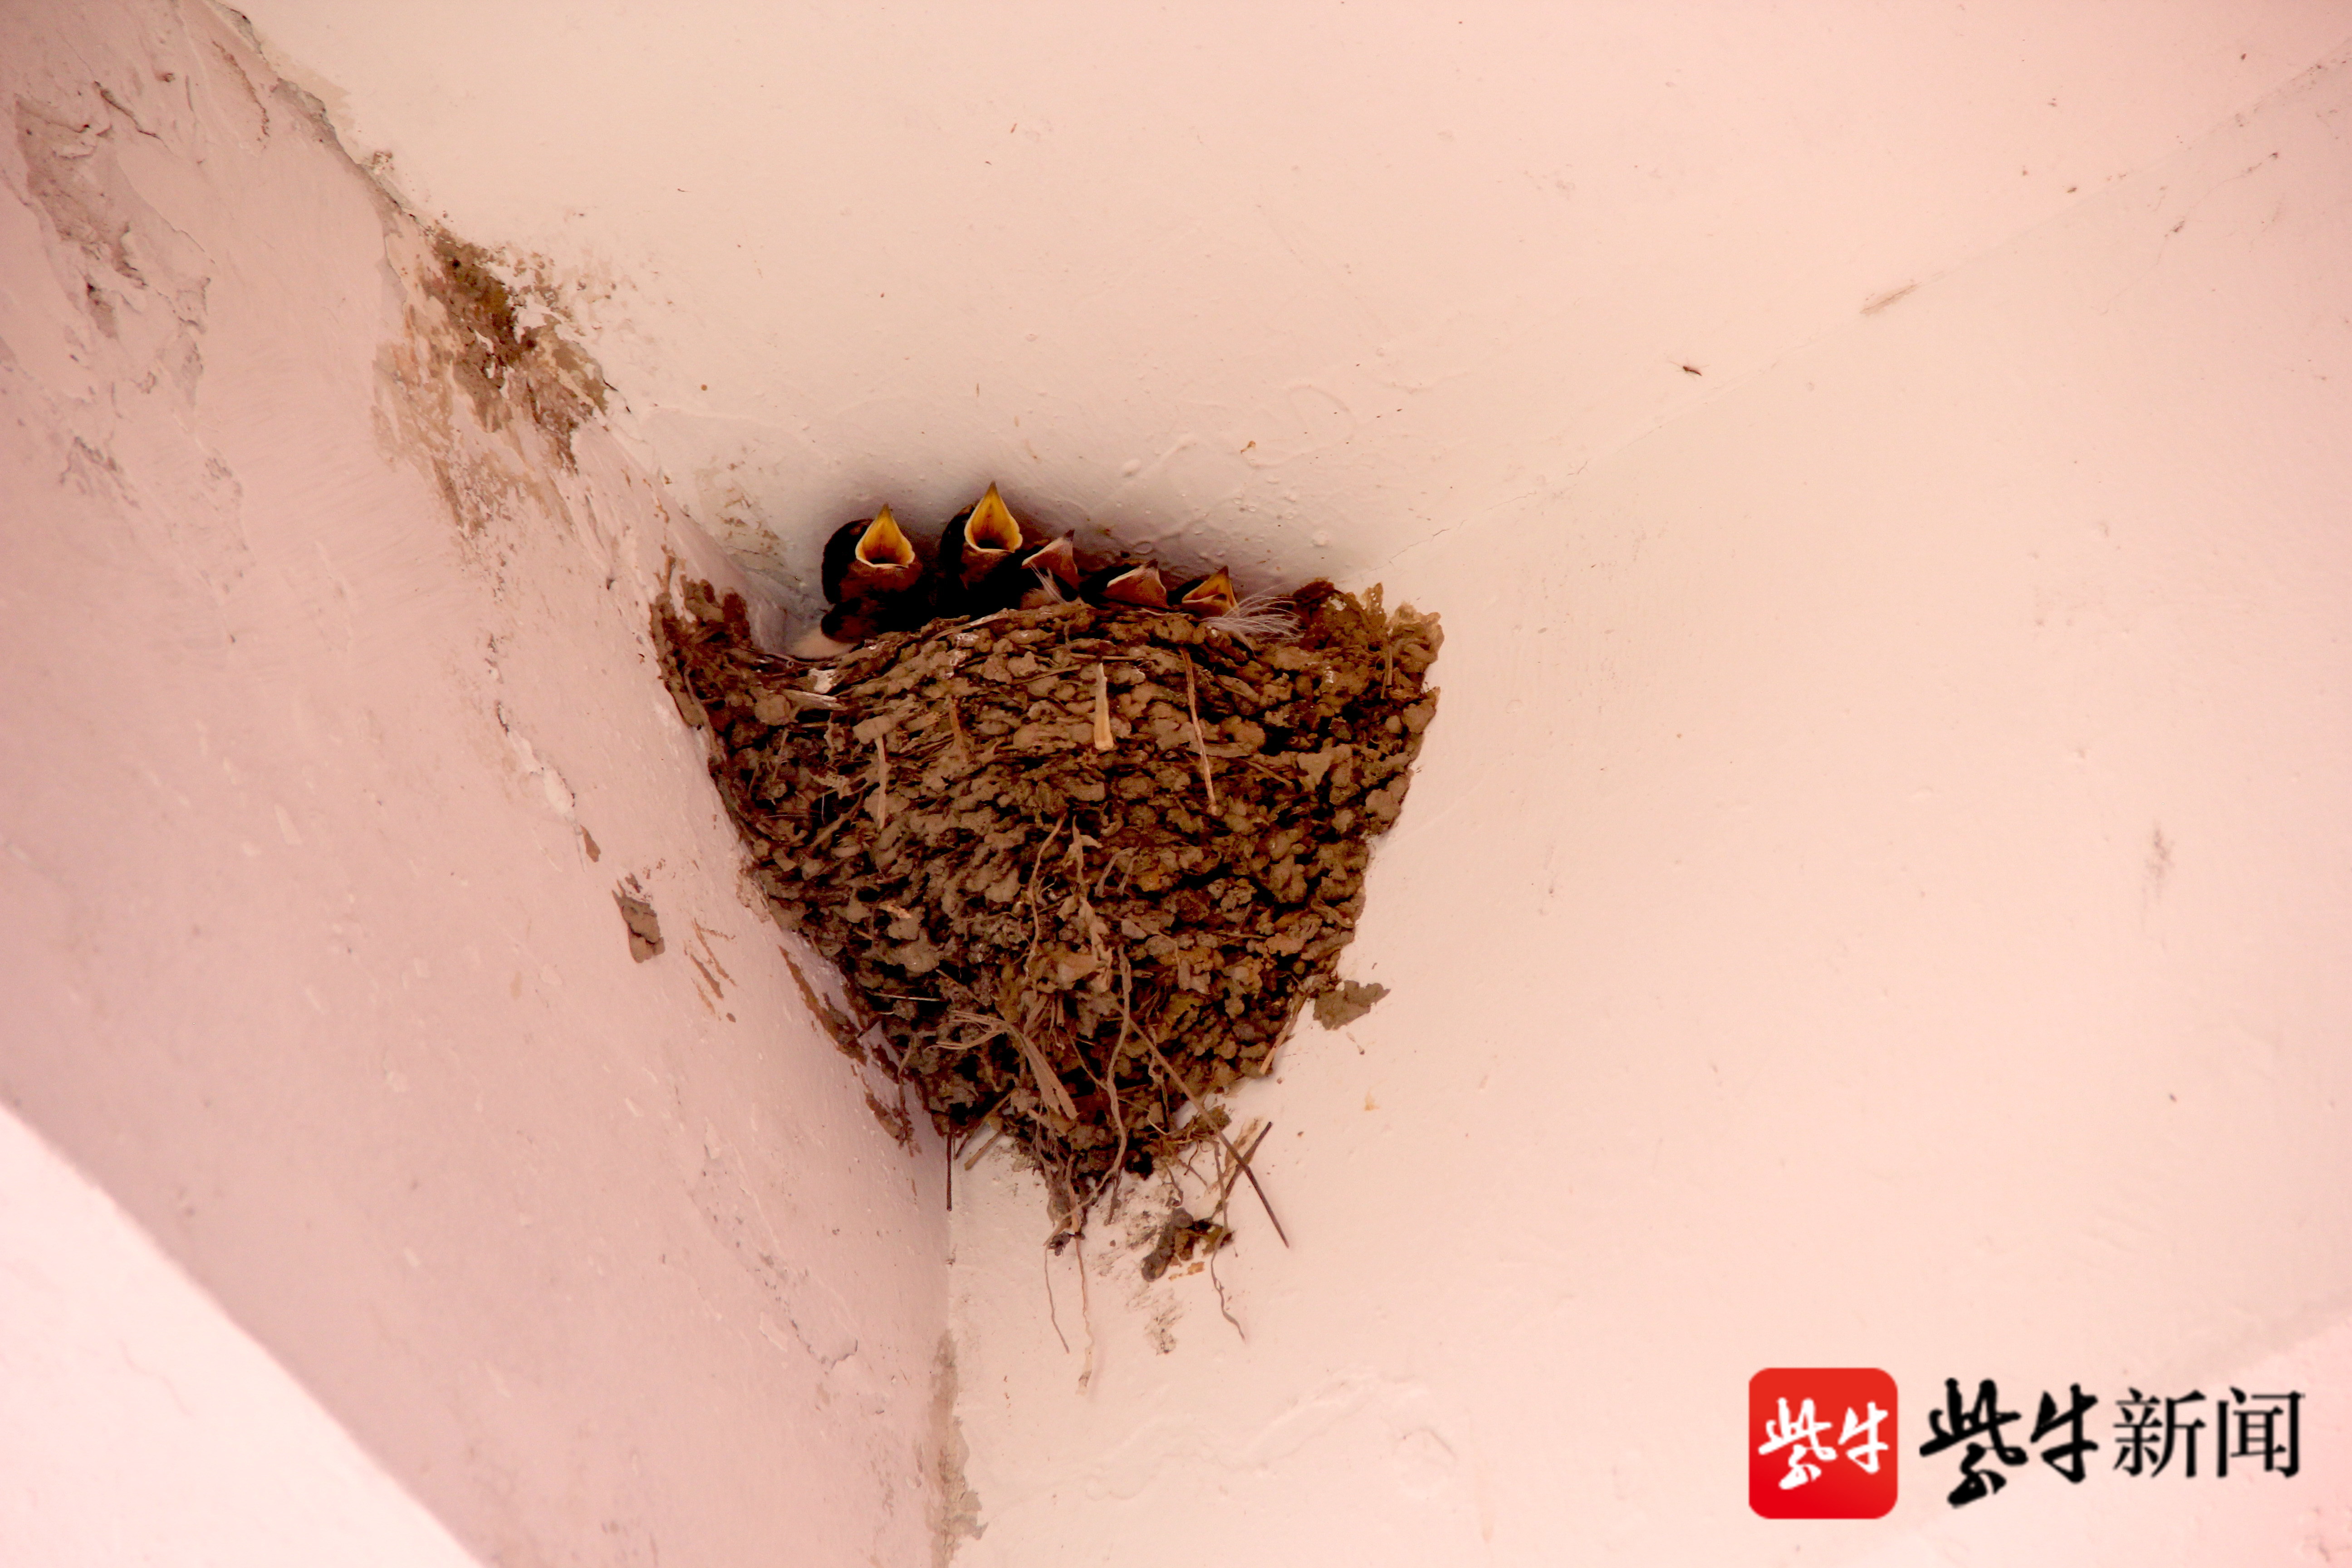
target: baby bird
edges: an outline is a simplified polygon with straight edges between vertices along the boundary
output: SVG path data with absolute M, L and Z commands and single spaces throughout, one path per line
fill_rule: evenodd
M 923 568 L 912 544 L 885 504 L 872 519 L 845 523 L 828 539 L 822 562 L 821 584 L 832 605 L 815 630 L 803 637 L 793 650 L 796 657 L 810 660 L 838 657 L 880 631 L 904 629 L 924 619 Z
M 1015 561 L 998 570 L 1001 579 L 990 608 L 1015 607 L 1032 609 L 1071 602 L 1077 597 L 1080 576 L 1074 535 L 1066 534 L 1024 552 Z
M 887 505 L 883 505 L 873 518 L 844 524 L 828 540 L 822 557 L 821 582 L 828 601 L 836 605 L 908 591 L 921 578 L 921 566 L 911 542 L 900 528 Z
M 1160 609 L 1170 607 L 1166 585 L 1155 563 L 1128 559 L 1087 575 L 1080 585 L 1081 597 L 1095 605 L 1115 604 Z
M 940 542 L 937 569 L 939 609 L 942 614 L 961 616 L 983 613 L 1003 606 L 982 603 L 988 597 L 987 587 L 1006 566 L 1013 565 L 1024 544 L 1022 529 L 992 483 L 980 501 L 950 522 Z
M 1171 596 L 1174 607 L 1201 618 L 1209 619 L 1231 614 L 1238 605 L 1238 595 L 1227 570 L 1221 566 L 1210 574 L 1181 585 Z
M 1027 547 L 1001 561 L 970 597 L 967 613 L 976 617 L 1011 609 L 1035 609 L 1069 602 L 1076 597 L 1079 574 L 1073 537 L 1066 535 L 1045 543 Z

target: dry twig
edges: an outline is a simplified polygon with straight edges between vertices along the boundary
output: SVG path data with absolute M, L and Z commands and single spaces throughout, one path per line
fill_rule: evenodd
M 1193 736 L 1209 811 L 1213 816 L 1218 812 L 1217 799 L 1204 733 L 1199 715 L 1194 668 L 1188 649 L 1182 657 L 1186 678 L 1186 693 Z
M 1290 1245 L 1280 1223 L 1246 1159 L 1225 1136 L 1222 1128 L 1212 1123 L 1214 1136 L 1250 1183 L 1276 1233 L 1286 1248 Z M 1147 1035 L 1142 1037 L 1154 1058 L 1177 1084 L 1195 1108 L 1196 1116 L 1206 1118 L 1211 1114 L 1207 1105 L 1160 1051 L 1159 1046 Z

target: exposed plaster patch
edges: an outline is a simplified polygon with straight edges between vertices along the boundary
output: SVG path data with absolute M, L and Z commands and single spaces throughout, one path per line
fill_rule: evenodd
M 741 1152 L 712 1126 L 705 1126 L 704 1163 L 692 1190 L 693 1201 L 714 1235 L 730 1247 L 740 1266 L 769 1301 L 790 1335 L 780 1333 L 766 1315 L 761 1317 L 762 1335 L 781 1350 L 795 1344 L 829 1374 L 858 1352 L 861 1342 L 848 1304 L 830 1284 L 788 1260 L 790 1249 L 772 1224 L 752 1186 Z
M 243 92 L 243 100 L 252 110 L 258 122 L 254 132 L 257 143 L 266 142 L 270 128 L 268 111 L 243 65 L 225 45 L 215 42 L 212 46 L 213 53 L 226 68 Z M 242 24 L 244 19 L 240 16 L 236 19 Z
M 569 459 L 573 430 L 604 404 L 604 384 L 593 360 L 555 331 L 547 320 L 552 305 L 551 294 L 541 289 L 535 300 L 520 300 L 490 251 L 436 229 L 430 235 L 437 268 L 427 268 L 418 279 L 428 294 L 441 304 L 447 317 L 443 341 L 447 366 L 474 405 L 477 417 L 488 429 L 500 429 L 513 416 L 525 416 L 541 427 Z M 536 314 L 540 324 L 526 324 Z
M 15 121 L 26 195 L 63 244 L 50 258 L 59 283 L 94 335 L 85 342 L 119 342 L 125 353 L 123 380 L 145 394 L 167 384 L 190 404 L 204 369 L 199 342 L 205 327 L 209 280 L 198 268 L 202 258 L 181 233 L 143 199 L 120 165 L 113 105 L 124 122 L 133 124 L 109 87 L 95 81 L 62 106 L 16 96 Z
M 24 160 L 28 195 L 50 221 L 60 238 L 79 248 L 89 260 L 108 268 L 134 285 L 143 287 L 145 283 L 128 258 L 125 242 L 130 222 L 107 201 L 90 170 L 104 131 L 87 121 L 76 122 L 19 95 L 14 108 L 19 151 Z
M 493 713 L 506 736 L 523 781 L 527 784 L 536 784 L 547 805 L 567 822 L 575 820 L 576 795 L 556 768 L 542 758 L 502 703 L 494 705 Z M 660 948 L 656 938 L 656 952 Z
M 417 220 L 378 185 L 386 230 L 386 256 L 406 295 L 404 335 L 383 345 L 377 358 L 377 437 L 384 452 L 418 464 L 431 476 L 460 532 L 478 555 L 500 555 L 491 538 L 500 520 L 537 508 L 562 520 L 573 534 L 583 534 L 559 479 L 575 472 L 574 432 L 604 406 L 605 383 L 594 361 L 558 330 L 565 319 L 557 291 L 543 277 L 525 283 L 523 266 Z M 460 396 L 472 417 L 460 416 Z
M 931 1513 L 933 1568 L 946 1568 L 963 1541 L 980 1539 L 986 1527 L 981 1517 L 982 1499 L 969 1485 L 965 1468 L 971 1454 L 956 1408 L 959 1387 L 957 1354 L 952 1332 L 942 1332 L 935 1360 L 931 1405 L 934 1492 Z

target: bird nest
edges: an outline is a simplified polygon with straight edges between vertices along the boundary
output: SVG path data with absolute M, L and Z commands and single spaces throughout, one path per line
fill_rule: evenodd
M 845 1049 L 870 1044 L 952 1141 L 987 1130 L 1012 1142 L 1047 1180 L 1057 1222 L 1073 1229 L 1120 1172 L 1142 1176 L 1212 1139 L 1234 1159 L 1218 1098 L 1243 1079 L 1264 1075 L 1307 1001 L 1339 989 L 1334 968 L 1362 910 L 1369 841 L 1396 822 L 1438 693 L 1424 681 L 1442 638 L 1437 618 L 1317 584 L 1290 597 L 1293 634 L 1254 642 L 1180 614 L 1072 603 L 884 634 L 823 671 L 762 653 L 751 638 L 741 599 L 696 584 L 654 610 L 667 680 L 689 722 L 709 726 L 713 776 L 751 852 L 752 873 L 778 921 L 837 965 L 865 1017 L 834 1021 Z

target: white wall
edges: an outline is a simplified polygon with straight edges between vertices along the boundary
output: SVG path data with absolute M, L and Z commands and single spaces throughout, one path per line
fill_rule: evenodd
M 2346 5 L 2047 6 L 1098 8 L 380 6 L 265 0 L 254 16 L 278 64 L 326 100 L 343 138 L 424 209 L 535 266 L 578 314 L 617 392 L 613 427 L 681 510 L 771 568 L 804 572 L 822 526 L 883 497 L 932 521 L 994 476 L 1024 509 L 1276 574 L 1324 569 L 1445 614 L 1444 708 L 1347 968 L 1393 994 L 1340 1037 L 1307 1030 L 1247 1109 L 1277 1122 L 1266 1173 L 1295 1248 L 1253 1222 L 1221 1268 L 1245 1343 L 1197 1277 L 1137 1297 L 1105 1247 L 1081 1313 L 1072 1260 L 1045 1261 L 1036 1194 L 987 1165 L 958 1194 L 954 1310 L 982 1563 L 1659 1561 L 2279 1561 L 2352 1551 L 2343 1408 L 2352 1395 L 2347 798 L 2347 216 Z M 2103 1395 L 2273 1378 L 2311 1394 L 2303 1476 L 2223 1483 L 2032 1475 L 1970 1510 L 1944 1506 L 1953 1464 L 1907 1455 L 1903 1503 L 1876 1525 L 1774 1525 L 1747 1513 L 1738 1426 L 1752 1371 L 1811 1363 L 1883 1365 L 1899 1380 L 1911 1449 L 1943 1377 L 1998 1377 L 2013 1401 L 2073 1380 Z
M 1208 4 L 1165 9 L 1045 0 L 975 8 L 701 0 L 689 6 L 259 0 L 248 9 L 278 63 L 322 97 L 344 139 L 456 230 L 542 258 L 586 321 L 626 409 L 617 426 L 648 453 L 695 518 L 759 561 L 810 571 L 823 521 L 884 500 L 939 521 L 993 478 L 1039 516 L 1109 522 L 1174 549 L 1372 577 L 1410 544 L 1560 486 L 1583 465 L 1846 322 L 1872 298 L 1933 279 L 2201 136 L 2352 35 L 2352 6 L 2147 0 L 2122 24 L 2109 7 L 2018 0 L 1895 6 L 1605 4 Z
M 1038 1309 L 1034 1194 L 1013 1190 L 957 1243 L 977 1489 L 997 1512 L 971 1562 L 1717 1562 L 2290 1563 L 2352 1547 L 2352 1466 L 2340 1447 L 2352 1392 L 2352 647 L 2347 647 L 2352 432 L 2352 79 L 2338 58 L 2221 130 L 1591 465 L 1573 484 L 1471 523 L 1388 568 L 1448 615 L 1444 708 L 1399 831 L 1377 862 L 1354 967 L 1395 993 L 1341 1038 L 1308 1031 L 1244 1110 L 1276 1119 L 1269 1181 L 1295 1249 L 1251 1226 L 1223 1274 L 1246 1344 L 1193 1280 L 1173 1353 L 1157 1356 L 1121 1271 L 1095 1282 L 1101 1370 L 1087 1393 Z M 1766 1365 L 1884 1366 L 1906 1400 L 1903 1500 L 1881 1523 L 1796 1525 L 1750 1517 L 1738 1439 L 1748 1376 Z M 2309 1394 L 2302 1476 L 2189 1480 L 2109 1474 L 2116 1396 L 2235 1385 Z M 2098 1471 L 2073 1490 L 2042 1466 L 1968 1510 L 1947 1506 L 1958 1457 L 1916 1458 L 1945 1377 L 2000 1379 L 2011 1409 L 2075 1380 L 2100 1396 Z
M 0 13 L 0 86 L 17 129 L 0 162 L 0 888 L 11 935 L 0 952 L 0 1095 L 95 1181 L 319 1403 L 364 1449 L 486 1563 L 908 1562 L 929 1554 L 945 1245 L 940 1163 L 898 1149 L 877 1124 L 857 1074 L 806 1018 L 687 731 L 647 664 L 646 608 L 669 550 L 695 543 L 600 429 L 582 429 L 572 472 L 511 389 L 478 419 L 446 363 L 467 345 L 422 289 L 430 252 L 231 27 L 206 9 L 156 3 Z M 76 1541 L 87 1509 L 121 1510 L 128 1541 L 167 1539 L 174 1490 L 143 1487 L 127 1458 L 30 1503 L 32 1539 Z M 213 1473 L 275 1463 L 272 1373 L 250 1359 L 213 1368 L 227 1391 L 194 1426 L 219 1447 Z M 13 1340 L 0 1426 L 28 1434 L 83 1348 L 63 1331 L 55 1343 Z M 635 878 L 662 917 L 668 952 L 634 963 L 611 889 Z M 10 1176 L 10 1217 L 37 1228 L 77 1200 Z M 39 1322 L 47 1287 L 11 1270 L 7 1321 Z
M 0 1113 L 0 1377 L 5 1377 L 8 1417 L 0 1427 L 0 1530 L 13 1561 L 90 1567 L 136 1563 L 236 1563 L 247 1568 L 309 1568 L 324 1561 L 362 1568 L 467 1568 L 474 1561 L 314 1400 L 158 1251 L 128 1216 L 15 1117 Z

